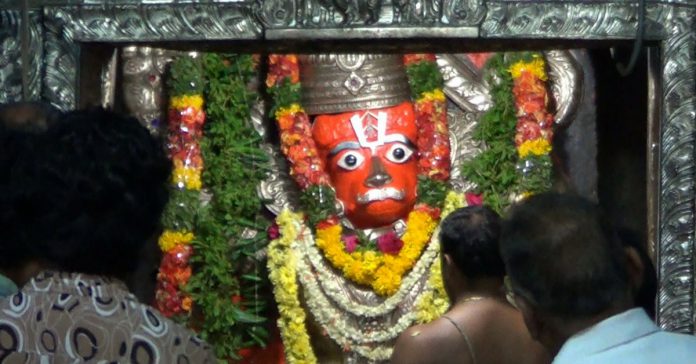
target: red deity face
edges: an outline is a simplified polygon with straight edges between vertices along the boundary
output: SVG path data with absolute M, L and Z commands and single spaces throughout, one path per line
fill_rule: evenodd
M 415 145 L 417 134 L 413 106 L 409 101 L 396 106 L 387 108 L 330 115 L 319 115 L 315 119 L 312 131 L 321 158 L 335 188 L 337 197 L 343 203 L 346 216 L 356 228 L 373 228 L 388 225 L 401 218 L 405 218 L 415 205 L 417 182 L 417 151 Z

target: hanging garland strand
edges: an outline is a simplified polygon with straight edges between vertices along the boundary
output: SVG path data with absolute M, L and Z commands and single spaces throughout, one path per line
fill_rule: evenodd
M 193 242 L 196 253 L 191 259 L 195 269 L 187 288 L 202 316 L 194 324 L 200 331 L 201 336 L 215 347 L 216 355 L 220 358 L 239 358 L 240 349 L 255 345 L 264 346 L 268 336 L 264 320 L 266 302 L 259 296 L 267 287 L 266 274 L 253 268 L 261 266 L 256 253 L 266 245 L 265 233 L 258 233 L 268 229 L 268 223 L 259 216 L 262 204 L 256 193 L 256 185 L 267 176 L 267 158 L 261 149 L 262 139 L 249 123 L 251 107 L 257 98 L 256 93 L 249 91 L 248 86 L 257 73 L 252 57 L 248 55 L 232 55 L 204 54 L 202 58 L 207 84 L 205 92 L 209 120 L 201 147 L 206 164 L 202 179 L 212 195 L 212 199 L 202 210 L 197 226 L 197 238 Z
M 525 52 L 520 53 L 496 54 L 486 65 L 487 80 L 491 87 L 493 105 L 483 116 L 474 133 L 474 139 L 485 143 L 486 149 L 473 159 L 463 164 L 462 173 L 469 180 L 477 185 L 478 192 L 483 194 L 484 203 L 499 212 L 503 211 L 516 196 L 524 196 L 549 189 L 551 183 L 552 165 L 550 159 L 553 117 L 548 110 L 547 77 L 542 54 Z
M 520 176 L 518 190 L 524 196 L 545 191 L 551 187 L 552 175 L 552 163 L 550 157 L 554 119 L 548 108 L 548 94 L 546 82 L 548 78 L 545 69 L 545 63 L 541 54 L 533 53 L 511 64 L 509 71 L 513 80 L 513 92 L 517 114 L 517 122 L 515 140 L 518 155 L 517 170 Z
M 442 90 L 444 82 L 433 54 L 409 54 L 404 56 L 404 62 L 415 105 L 417 127 L 419 131 L 417 144 L 420 155 L 418 164 L 419 168 L 419 177 L 418 192 L 419 202 L 435 207 L 440 208 L 447 193 L 451 166 L 449 136 L 447 120 L 446 99 Z
M 169 103 L 167 145 L 169 156 L 174 165 L 172 180 L 173 189 L 170 201 L 163 215 L 164 232 L 159 239 L 159 245 L 163 254 L 157 279 L 156 298 L 156 307 L 166 316 L 182 321 L 187 320 L 192 308 L 192 298 L 182 290 L 188 282 L 191 275 L 189 260 L 193 252 L 191 242 L 194 238 L 193 230 L 199 207 L 199 191 L 201 187 L 201 173 L 203 166 L 199 144 L 205 119 L 202 94 L 203 80 L 200 61 L 189 57 L 181 57 L 171 64 L 171 76 L 166 83 L 172 96 Z

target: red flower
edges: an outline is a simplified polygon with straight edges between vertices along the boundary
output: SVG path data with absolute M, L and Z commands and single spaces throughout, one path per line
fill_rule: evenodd
M 231 298 L 232 303 L 236 305 L 237 305 L 243 300 L 242 296 L 238 295 L 233 295 Z
M 269 56 L 269 68 L 266 81 L 267 87 L 272 87 L 281 83 L 285 78 L 289 78 L 292 84 L 299 82 L 299 67 L 297 57 L 294 55 L 280 55 L 274 54 Z
M 526 141 L 538 139 L 541 135 L 542 132 L 539 124 L 533 121 L 519 121 L 516 127 L 515 145 L 519 146 Z M 523 117 L 519 119 L 524 119 Z
M 273 224 L 268 227 L 267 231 L 267 235 L 270 240 L 274 240 L 280 237 L 280 235 L 279 226 L 274 221 Z
M 355 235 L 350 235 L 348 236 L 344 236 L 342 239 L 345 245 L 345 249 L 347 253 L 351 253 L 355 251 L 359 243 L 359 238 Z
M 481 69 L 486 63 L 493 55 L 493 53 L 485 52 L 483 53 L 468 53 L 467 56 L 470 60 L 477 68 Z
M 404 63 L 405 65 L 409 65 L 417 63 L 422 61 L 435 62 L 436 58 L 434 54 L 426 53 L 428 54 L 407 54 L 403 56 Z
M 476 194 L 468 192 L 466 193 L 465 194 L 465 198 L 468 206 L 475 206 L 482 205 L 483 203 L 483 198 L 482 194 Z
M 403 246 L 403 242 L 393 231 L 385 234 L 381 236 L 377 239 L 377 245 L 381 252 L 386 254 L 395 255 L 399 253 Z
M 441 213 L 441 212 L 440 208 L 434 207 L 432 207 L 428 205 L 423 203 L 418 203 L 414 208 L 414 210 L 424 212 L 431 216 L 431 218 L 435 220 L 439 220 Z
M 329 228 L 338 224 L 338 219 L 334 216 L 332 216 L 328 218 L 317 223 L 316 229 L 324 229 Z

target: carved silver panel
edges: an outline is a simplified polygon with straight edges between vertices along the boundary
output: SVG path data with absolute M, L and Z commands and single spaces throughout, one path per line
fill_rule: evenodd
M 658 321 L 661 326 L 672 331 L 693 332 L 696 319 L 694 308 L 694 300 L 696 296 L 694 280 L 694 196 L 695 192 L 694 173 L 694 153 L 696 125 L 696 36 L 694 20 L 696 16 L 695 8 L 674 8 L 664 24 L 671 34 L 663 45 L 663 93 L 660 162 L 660 195 L 658 258 L 660 285 L 658 307 Z
M 22 68 L 21 19 L 21 14 L 19 10 L 0 10 L 0 86 L 0 103 L 20 101 L 23 95 L 23 71 L 27 76 L 27 97 L 31 100 L 38 100 L 41 95 L 41 75 L 43 52 L 41 21 L 41 14 L 35 10 L 28 13 L 28 42 L 26 49 L 29 63 L 27 68 Z
M 62 110 L 73 109 L 76 105 L 78 79 L 79 75 L 77 67 L 80 49 L 79 45 L 74 39 L 74 32 L 72 26 L 76 21 L 70 14 L 65 12 L 60 8 L 49 8 L 44 8 L 44 24 L 45 34 L 44 49 L 46 53 L 44 60 L 46 74 L 43 83 L 43 98 Z
M 3 85 L 0 88 L 0 103 L 19 101 L 22 97 L 21 57 L 20 56 L 20 27 L 21 15 L 19 11 L 8 11 L 4 10 L 0 12 L 0 83 Z
M 349 31 L 357 27 L 365 27 L 372 29 L 372 33 L 378 36 L 390 27 L 396 29 L 419 28 L 424 31 L 430 28 L 449 28 L 453 30 L 459 28 L 476 27 L 486 15 L 482 0 L 308 0 L 282 1 L 262 1 L 254 8 L 258 18 L 270 29 L 296 28 L 301 29 L 318 29 L 314 33 L 314 37 L 325 37 L 330 29 L 341 29 Z M 310 38 L 310 32 L 304 33 Z M 460 37 L 465 35 L 460 32 Z
M 71 24 L 75 40 L 82 41 L 145 41 L 178 40 L 253 39 L 261 37 L 261 28 L 249 14 L 248 6 L 244 2 L 215 4 L 184 3 L 170 4 L 131 2 L 131 4 L 90 5 L 68 6 L 61 8 L 61 16 L 75 20 Z
M 488 13 L 481 26 L 481 36 L 489 38 L 533 38 L 596 39 L 618 39 L 625 38 L 629 39 L 635 37 L 638 16 L 637 11 L 637 6 L 631 3 L 621 1 L 607 2 L 585 2 L 563 1 L 538 3 L 534 2 L 524 2 L 490 1 L 486 3 Z M 665 7 L 652 3 L 647 6 L 646 36 L 650 38 L 659 38 L 665 35 L 659 20 L 664 17 Z

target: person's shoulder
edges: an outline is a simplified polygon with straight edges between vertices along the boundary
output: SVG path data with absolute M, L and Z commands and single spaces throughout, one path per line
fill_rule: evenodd
M 398 364 L 411 364 L 438 363 L 447 362 L 452 359 L 451 354 L 461 349 L 458 340 L 461 340 L 456 332 L 453 328 L 448 327 L 450 324 L 443 319 L 439 318 L 427 324 L 413 326 L 401 333 L 396 342 L 391 359 L 391 363 Z
M 175 362 L 208 363 L 215 363 L 216 359 L 211 346 L 203 340 L 194 332 L 188 328 L 179 324 L 172 320 L 166 317 L 153 307 L 136 301 L 133 305 L 133 309 L 139 311 L 141 316 L 138 331 L 142 334 L 148 336 L 152 344 L 158 345 L 163 349 L 164 361 L 171 360 Z
M 696 355 L 696 336 L 692 335 L 671 332 L 665 331 L 661 331 L 655 336 L 655 340 L 657 341 L 666 348 L 671 348 L 668 350 L 674 350 L 680 352 L 685 352 L 693 354 L 691 355 Z

